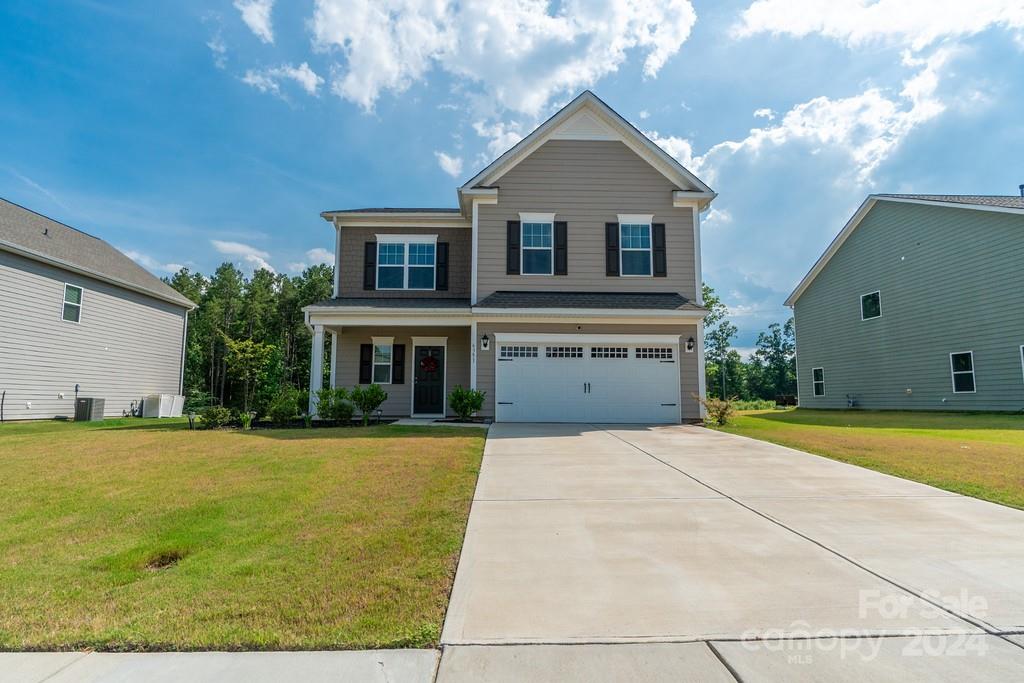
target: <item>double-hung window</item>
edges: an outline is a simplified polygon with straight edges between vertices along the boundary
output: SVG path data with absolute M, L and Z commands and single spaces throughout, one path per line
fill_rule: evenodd
M 83 296 L 83 289 L 69 284 L 65 284 L 62 315 L 62 320 L 70 322 L 79 323 L 80 321 Z
M 861 296 L 861 307 L 862 321 L 880 317 L 881 313 L 880 292 L 877 291 Z
M 377 235 L 377 270 L 376 287 L 381 290 L 396 289 L 425 290 L 434 290 L 436 282 L 436 236 L 419 236 Z
M 976 391 L 973 358 L 973 351 L 968 351 L 964 352 L 950 353 L 950 361 L 953 389 L 953 393 L 973 393 Z
M 521 274 L 553 275 L 554 260 L 553 255 L 553 217 L 540 216 L 534 217 L 524 215 L 521 224 Z
M 619 215 L 619 241 L 620 273 L 624 276 L 651 276 L 653 272 L 652 233 L 651 221 L 653 216 Z
M 821 397 L 825 395 L 825 385 L 824 368 L 812 368 L 812 385 L 813 395 L 817 397 Z
M 388 340 L 382 340 L 374 339 L 373 350 L 373 359 L 372 382 L 376 384 L 390 384 L 392 379 L 392 364 L 393 344 Z

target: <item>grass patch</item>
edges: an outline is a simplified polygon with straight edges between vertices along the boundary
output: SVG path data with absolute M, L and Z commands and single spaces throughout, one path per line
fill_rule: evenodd
M 330 649 L 433 646 L 438 641 L 483 450 L 483 430 L 384 426 L 360 429 L 188 431 L 186 421 L 128 419 L 89 423 L 34 422 L 0 425 L 0 474 L 4 497 L 0 512 L 0 650 L 171 650 Z
M 756 411 L 737 414 L 729 425 L 716 429 L 783 445 L 935 486 L 950 491 L 1024 509 L 1024 416 L 1004 414 L 887 411 L 832 411 L 797 409 L 781 411 Z

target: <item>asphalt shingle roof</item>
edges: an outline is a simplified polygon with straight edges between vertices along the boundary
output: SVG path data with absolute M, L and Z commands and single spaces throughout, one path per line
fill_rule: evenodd
M 1002 208 L 1024 209 L 1024 197 L 1013 195 L 1004 196 L 996 195 L 944 195 L 922 194 L 879 194 L 878 197 L 883 197 L 952 203 L 987 206 Z
M 403 208 L 381 207 L 365 207 L 367 208 L 344 209 L 323 212 L 328 214 L 335 213 L 427 213 L 450 214 L 461 214 L 460 209 L 456 208 L 421 207 Z
M 477 303 L 477 308 L 567 308 L 590 309 L 632 309 L 655 310 L 704 310 L 677 293 L 631 293 L 615 292 L 497 291 Z
M 0 198 L 0 249 L 28 252 L 51 262 L 55 262 L 58 267 L 63 264 L 114 284 L 146 293 L 160 299 L 190 307 L 195 306 L 192 302 L 103 240 L 8 201 Z
M 323 300 L 312 305 L 316 306 L 333 307 L 399 308 L 421 308 L 426 309 L 435 308 L 468 309 L 471 301 L 467 298 L 447 298 L 433 297 L 399 298 L 340 297 Z

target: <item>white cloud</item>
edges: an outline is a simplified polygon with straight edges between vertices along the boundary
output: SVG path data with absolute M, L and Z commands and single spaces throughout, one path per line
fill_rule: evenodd
M 227 46 L 223 39 L 221 31 L 218 29 L 206 44 L 212 54 L 215 66 L 219 69 L 226 69 L 226 62 Z
M 456 178 L 462 174 L 463 166 L 463 161 L 461 157 L 451 156 L 443 152 L 435 151 L 435 155 L 442 170 L 449 175 Z
M 316 47 L 339 52 L 344 59 L 330 88 L 337 94 L 371 111 L 382 92 L 400 93 L 438 68 L 483 87 L 496 105 L 537 117 L 555 95 L 572 93 L 617 70 L 632 49 L 644 51 L 644 77 L 653 78 L 688 38 L 697 17 L 689 0 L 610 0 L 599 4 L 582 0 L 564 0 L 551 15 L 548 0 L 467 0 L 457 3 L 410 0 L 317 0 L 311 24 Z
M 489 139 L 487 147 L 491 159 L 496 158 L 512 147 L 525 137 L 522 125 L 517 122 L 499 122 L 488 124 L 482 121 L 477 121 L 472 125 L 479 136 Z
M 639 118 L 642 120 L 649 118 L 650 114 L 647 110 L 641 110 L 639 113 Z
M 322 247 L 318 247 L 308 250 L 306 254 L 307 259 L 314 264 L 319 264 L 334 265 L 334 253 Z
M 254 270 L 261 268 L 265 269 L 271 272 L 276 272 L 267 260 L 269 257 L 269 253 L 246 244 L 232 241 L 210 240 L 211 244 L 219 253 L 240 258 L 244 262 L 250 264 Z
M 860 183 L 870 183 L 871 176 L 881 163 L 886 160 L 912 130 L 941 114 L 947 106 L 936 94 L 941 69 L 957 51 L 949 47 L 935 50 L 928 58 L 916 58 L 906 51 L 902 59 L 906 66 L 920 67 L 920 71 L 904 83 L 898 97 L 890 97 L 880 88 L 871 88 L 858 95 L 836 99 L 820 96 L 795 106 L 783 116 L 778 124 L 751 129 L 747 137 L 737 141 L 725 141 L 712 146 L 703 156 L 694 156 L 691 141 L 671 136 L 663 138 L 653 131 L 649 136 L 685 166 L 711 184 L 715 182 L 719 165 L 731 157 L 740 153 L 756 156 L 764 150 L 796 142 L 810 146 L 812 155 L 824 149 L 836 149 L 848 155 L 854 169 L 854 179 Z
M 252 32 L 263 42 L 272 44 L 274 40 L 271 13 L 275 0 L 235 0 L 234 7 L 240 11 L 242 19 Z
M 1024 28 L 1024 0 L 870 0 L 756 0 L 744 10 L 739 21 L 732 29 L 734 37 L 745 37 L 760 33 L 785 34 L 797 37 L 818 33 L 854 48 L 873 42 L 895 43 L 919 50 L 942 40 L 970 36 L 996 25 L 1019 30 Z
M 728 224 L 732 222 L 733 218 L 730 212 L 724 209 L 712 208 L 708 213 L 701 221 L 701 225 L 706 225 L 711 224 L 715 225 Z
M 772 122 L 775 118 L 775 113 L 772 109 L 768 108 L 760 108 L 755 110 L 753 114 L 754 118 L 764 118 Z
M 162 263 L 148 255 L 139 251 L 130 249 L 118 249 L 131 259 L 143 267 L 152 272 L 176 273 L 184 267 L 182 264 L 174 263 Z
M 320 86 L 324 83 L 324 79 L 315 73 L 305 61 L 297 67 L 286 65 L 260 70 L 248 70 L 242 79 L 243 82 L 254 87 L 265 93 L 268 92 L 284 99 L 280 86 L 282 80 L 291 80 L 295 82 L 309 95 L 315 96 Z

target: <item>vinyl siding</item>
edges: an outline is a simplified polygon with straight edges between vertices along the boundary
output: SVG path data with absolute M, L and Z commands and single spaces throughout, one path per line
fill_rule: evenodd
M 966 209 L 883 202 L 876 204 L 795 304 L 800 402 L 804 408 L 846 408 L 846 394 L 855 395 L 860 406 L 869 409 L 1024 410 L 1024 373 L 1019 352 L 1024 338 L 1024 216 Z M 954 394 L 951 387 L 950 352 L 974 351 L 976 394 Z M 882 317 L 861 321 L 860 295 L 880 290 Z M 814 398 L 811 383 L 812 368 L 825 368 L 826 396 Z
M 412 385 L 414 374 L 412 337 L 447 337 L 446 364 L 446 395 L 445 402 L 447 415 L 447 395 L 455 385 L 470 387 L 469 327 L 345 327 L 341 329 L 335 386 L 350 388 L 358 384 L 360 344 L 372 343 L 373 336 L 394 337 L 394 344 L 405 344 L 405 382 L 401 384 L 380 385 L 388 394 L 388 398 L 380 408 L 385 416 L 407 416 L 411 413 Z
M 75 384 L 80 384 L 79 396 L 105 398 L 105 416 L 120 416 L 133 402 L 153 393 L 180 394 L 181 353 L 185 310 L 181 307 L 0 250 L 0 391 L 6 390 L 5 419 L 35 419 L 74 415 Z M 61 320 L 65 282 L 83 288 L 83 303 L 79 324 Z
M 492 418 L 495 414 L 494 396 L 495 392 L 495 358 L 497 346 L 495 333 L 608 334 L 676 334 L 680 335 L 680 380 L 683 420 L 700 420 L 699 403 L 692 397 L 699 393 L 698 374 L 698 360 L 696 352 L 685 353 L 685 343 L 690 337 L 697 338 L 697 327 L 690 325 L 660 325 L 654 324 L 638 325 L 554 323 L 491 323 L 479 322 L 477 332 L 478 338 L 486 333 L 492 340 L 489 351 L 477 351 L 477 388 L 486 392 L 484 408 L 481 414 Z
M 421 298 L 468 298 L 470 294 L 471 268 L 471 230 L 467 228 L 392 228 L 342 227 L 341 232 L 341 246 L 338 261 L 340 269 L 340 293 L 342 297 Z M 438 235 L 438 242 L 449 242 L 449 289 L 445 291 L 401 290 L 363 290 L 364 246 L 366 242 L 376 241 L 375 234 Z
M 692 209 L 672 207 L 672 191 L 679 189 L 623 143 L 615 141 L 550 140 L 497 181 L 500 188 L 497 205 L 479 205 L 478 300 L 497 290 L 626 291 L 676 292 L 695 300 L 695 277 L 693 216 Z M 568 274 L 564 276 L 506 275 L 506 221 L 519 219 L 519 212 L 553 212 L 556 220 L 568 222 Z M 666 224 L 667 277 L 606 277 L 605 272 L 605 222 L 617 222 L 617 214 L 654 214 L 654 222 Z

